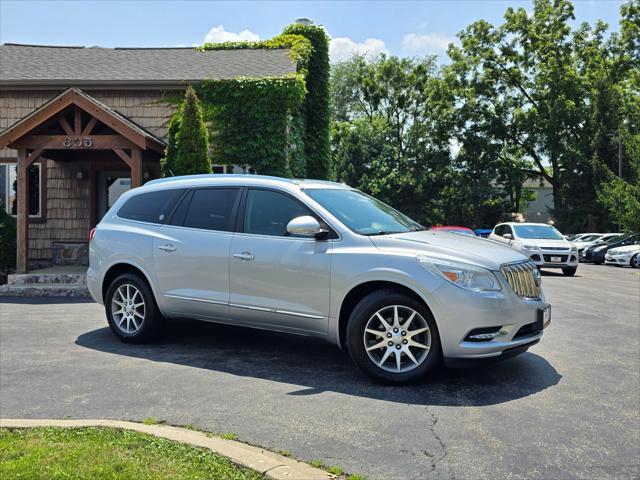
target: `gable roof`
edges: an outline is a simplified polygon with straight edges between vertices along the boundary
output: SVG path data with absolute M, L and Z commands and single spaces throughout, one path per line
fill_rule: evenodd
M 207 79 L 231 79 L 241 77 L 276 77 L 295 72 L 297 68 L 289 55 L 289 49 L 245 49 L 200 51 L 194 48 L 118 48 L 39 46 L 6 43 L 0 45 L 0 87 L 15 86 L 49 86 L 132 85 L 136 84 L 165 86 L 170 85 L 177 86 Z
M 75 105 L 91 115 L 142 149 L 150 149 L 160 152 L 164 151 L 165 143 L 119 113 L 78 89 L 70 88 L 41 106 L 5 130 L 0 133 L 0 149 L 9 146 L 26 135 L 35 128 L 45 122 L 71 105 Z

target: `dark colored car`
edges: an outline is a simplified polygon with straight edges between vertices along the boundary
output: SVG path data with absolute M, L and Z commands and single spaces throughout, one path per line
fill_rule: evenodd
M 622 246 L 634 244 L 640 244 L 640 233 L 637 232 L 612 239 L 606 242 L 593 245 L 580 252 L 580 261 L 589 263 L 600 264 L 604 263 L 606 252 L 610 249 Z

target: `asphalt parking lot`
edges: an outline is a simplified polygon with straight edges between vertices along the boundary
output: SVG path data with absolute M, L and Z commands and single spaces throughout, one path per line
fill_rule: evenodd
M 553 306 L 553 320 L 541 343 L 521 356 L 493 366 L 461 370 L 446 370 L 424 384 L 408 387 L 392 387 L 373 384 L 352 365 L 347 355 L 330 345 L 312 339 L 196 322 L 172 323 L 167 336 L 155 344 L 143 346 L 123 345 L 108 331 L 102 308 L 92 302 L 0 299 L 0 416 L 6 418 L 103 418 L 137 420 L 153 417 L 174 424 L 192 424 L 208 431 L 237 433 L 239 439 L 308 460 L 317 459 L 369 477 L 407 479 L 638 478 L 640 471 L 640 270 L 582 264 L 574 278 L 548 273 L 542 279 L 547 299 Z

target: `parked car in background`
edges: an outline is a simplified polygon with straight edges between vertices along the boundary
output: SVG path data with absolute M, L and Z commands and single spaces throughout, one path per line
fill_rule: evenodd
M 580 260 L 584 262 L 588 262 L 596 264 L 601 264 L 605 262 L 605 256 L 609 249 L 631 245 L 635 245 L 640 244 L 640 233 L 637 232 L 624 235 L 610 240 L 601 244 L 597 244 L 586 248 L 580 255 Z
M 619 237 L 623 235 L 619 233 L 612 233 L 610 234 L 599 234 L 589 235 L 582 237 L 576 241 L 571 241 L 572 245 L 576 247 L 579 253 L 583 251 L 586 248 L 593 245 L 606 242 Z
M 594 235 L 598 235 L 598 233 L 581 233 L 579 234 L 563 235 L 564 238 L 569 241 L 577 241 L 587 236 Z
M 605 255 L 605 263 L 620 266 L 631 266 L 636 268 L 640 268 L 640 244 L 633 244 L 609 249 Z
M 484 238 L 488 238 L 492 231 L 492 229 L 476 229 L 474 230 L 477 236 Z
M 539 271 L 525 255 L 482 238 L 429 230 L 377 199 L 339 183 L 246 175 L 198 175 L 155 180 L 123 194 L 91 233 L 87 284 L 92 297 L 104 307 L 111 331 L 124 342 L 148 341 L 162 327 L 162 318 L 189 318 L 319 337 L 346 349 L 355 363 L 366 373 L 385 382 L 404 383 L 421 379 L 445 360 L 498 359 L 521 353 L 538 342 L 550 320 L 550 307 L 545 303 Z
M 430 228 L 430 230 L 439 231 L 444 231 L 452 233 L 464 234 L 465 235 L 476 236 L 476 234 L 471 228 L 460 226 L 434 226 Z
M 572 276 L 576 273 L 578 266 L 578 256 L 577 249 L 564 239 L 558 230 L 549 225 L 540 223 L 524 223 L 508 222 L 497 225 L 489 237 L 490 239 L 508 245 L 526 255 L 535 263 L 538 268 L 560 268 L 565 276 Z

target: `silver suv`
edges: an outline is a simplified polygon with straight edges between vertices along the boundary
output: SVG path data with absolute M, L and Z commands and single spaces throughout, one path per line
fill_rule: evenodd
M 165 318 L 190 318 L 321 337 L 347 350 L 356 364 L 369 375 L 385 382 L 402 383 L 419 380 L 445 360 L 505 358 L 524 351 L 538 341 L 550 320 L 550 308 L 544 301 L 538 269 L 527 257 L 510 248 L 485 239 L 428 230 L 393 208 L 355 189 L 338 183 L 241 175 L 203 175 L 156 180 L 122 195 L 91 234 L 88 285 L 94 299 L 105 306 L 108 323 L 114 334 L 125 342 L 143 342 L 158 332 Z

